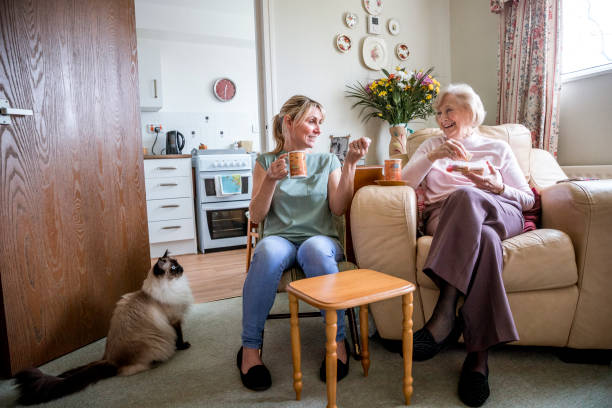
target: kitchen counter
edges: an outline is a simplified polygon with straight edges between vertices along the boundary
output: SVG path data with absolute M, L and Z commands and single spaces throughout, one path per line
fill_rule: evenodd
M 191 154 L 170 154 L 168 155 L 145 155 L 142 157 L 146 160 L 151 159 L 167 159 L 188 158 L 192 158 Z

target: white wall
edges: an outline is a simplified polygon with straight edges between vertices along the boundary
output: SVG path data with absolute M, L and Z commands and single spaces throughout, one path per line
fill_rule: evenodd
M 451 76 L 452 82 L 460 82 L 470 84 L 481 98 L 487 113 L 484 124 L 494 125 L 496 120 L 497 104 L 497 59 L 499 16 L 490 12 L 490 4 L 481 0 L 450 1 L 450 17 L 451 27 L 450 31 L 451 53 Z
M 254 13 L 252 0 L 233 0 L 227 3 L 209 0 L 175 0 L 171 2 L 156 0 L 135 0 L 138 41 L 154 42 L 159 48 L 161 55 L 161 89 L 163 97 L 163 108 L 157 112 L 141 112 L 141 121 L 143 128 L 143 145 L 150 149 L 155 136 L 145 132 L 145 124 L 162 124 L 164 131 L 178 129 L 186 137 L 185 154 L 202 142 L 210 148 L 229 148 L 235 140 L 253 140 L 255 149 L 259 149 L 259 131 Z M 221 77 L 227 77 L 233 80 L 237 87 L 236 95 L 230 102 L 221 102 L 214 97 L 212 90 L 215 80 Z M 165 138 L 161 133 L 155 148 L 156 154 L 164 146 Z
M 558 162 L 562 165 L 585 165 L 612 164 L 612 131 L 610 126 L 612 111 L 612 72 L 602 75 L 569 82 L 563 84 L 560 99 L 560 131 L 558 149 Z
M 380 77 L 382 73 L 365 68 L 361 55 L 362 40 L 367 36 L 366 13 L 360 0 L 339 1 L 317 0 L 306 1 L 290 0 L 270 0 L 270 11 L 273 45 L 272 65 L 276 105 L 275 112 L 293 94 L 304 94 L 322 103 L 328 113 L 315 151 L 329 151 L 329 135 L 340 136 L 350 134 L 354 137 L 368 136 L 373 139 L 373 145 L 366 159 L 366 163 L 381 163 L 388 155 L 389 134 L 387 124 L 374 118 L 366 127 L 359 121 L 358 111 L 349 109 L 353 101 L 344 96 L 347 84 Z M 387 68 L 392 69 L 398 65 L 411 69 L 435 66 L 436 79 L 446 84 L 450 77 L 449 0 L 386 0 L 381 16 L 383 33 L 377 37 L 385 39 L 389 55 Z M 349 36 L 354 44 L 351 50 L 343 55 L 335 47 L 336 35 L 343 33 Z M 403 63 L 394 55 L 395 45 L 400 42 L 408 43 L 411 53 L 407 62 Z M 349 30 L 344 23 L 344 14 L 347 10 L 358 15 L 359 21 L 355 28 Z M 391 17 L 400 21 L 400 34 L 394 37 L 387 31 L 387 22 Z

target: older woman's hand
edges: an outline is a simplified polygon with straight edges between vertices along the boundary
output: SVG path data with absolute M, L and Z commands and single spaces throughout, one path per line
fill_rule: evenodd
M 370 139 L 366 137 L 362 137 L 349 143 L 349 149 L 345 158 L 345 163 L 351 164 L 355 164 L 362 158 L 367 154 L 369 147 L 370 143 Z
M 428 153 L 428 158 L 431 162 L 435 162 L 436 160 L 444 158 L 448 158 L 452 160 L 469 160 L 470 155 L 460 141 L 452 139 L 448 139 L 434 150 Z
M 468 172 L 464 173 L 466 177 L 472 181 L 475 185 L 477 187 L 483 190 L 491 192 L 497 194 L 501 194 L 505 188 L 502 177 L 499 171 L 492 166 L 490 162 L 486 161 L 489 169 L 489 174 L 481 176 L 472 172 Z
M 288 173 L 287 165 L 287 161 L 288 153 L 285 153 L 281 155 L 271 164 L 266 173 L 266 177 L 272 180 L 277 181 L 282 179 L 286 177 Z

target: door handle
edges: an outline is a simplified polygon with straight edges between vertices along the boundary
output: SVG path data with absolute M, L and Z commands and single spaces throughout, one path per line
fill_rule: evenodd
M 160 186 L 178 186 L 178 184 L 176 183 L 161 183 Z
M 159 170 L 175 170 L 178 168 L 174 167 L 158 167 Z
M 10 107 L 8 100 L 4 99 L 0 99 L 0 124 L 5 125 L 11 125 L 12 123 L 10 115 L 23 116 L 29 116 L 33 115 L 33 111 L 25 109 L 15 109 Z
M 162 205 L 161 208 L 177 208 L 180 206 L 175 204 L 173 205 Z
M 163 227 L 161 228 L 165 230 L 172 229 L 179 229 L 182 227 L 180 226 L 165 226 L 167 227 Z

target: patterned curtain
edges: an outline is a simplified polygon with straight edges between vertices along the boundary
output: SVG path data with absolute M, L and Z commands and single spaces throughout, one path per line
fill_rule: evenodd
M 491 11 L 500 14 L 500 31 L 498 61 L 498 102 L 497 123 L 521 123 L 531 130 L 533 147 L 540 148 L 548 151 L 556 157 L 558 138 L 558 99 L 560 88 L 560 0 L 491 0 Z

